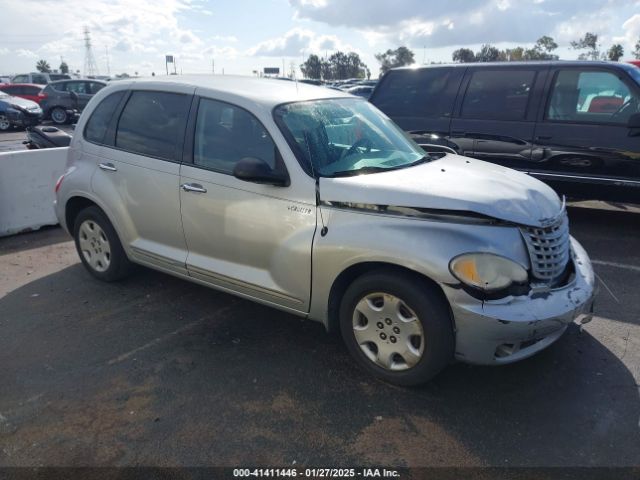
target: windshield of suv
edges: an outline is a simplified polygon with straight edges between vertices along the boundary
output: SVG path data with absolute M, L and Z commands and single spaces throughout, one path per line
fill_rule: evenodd
M 285 104 L 276 108 L 274 115 L 277 123 L 303 166 L 315 176 L 347 176 L 403 168 L 429 160 L 424 151 L 387 117 L 364 99 L 344 98 L 311 101 Z

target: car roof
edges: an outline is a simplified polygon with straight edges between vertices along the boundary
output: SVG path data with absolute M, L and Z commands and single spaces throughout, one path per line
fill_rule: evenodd
M 0 86 L 27 86 L 34 87 L 43 88 L 47 85 L 40 84 L 30 83 L 0 83 Z
M 604 61 L 562 60 L 552 60 L 548 61 L 510 61 L 488 62 L 451 63 L 400 67 L 391 69 L 395 71 L 400 70 L 418 70 L 422 69 L 450 67 L 461 68 L 472 67 L 477 68 L 498 67 L 496 66 L 505 67 L 540 66 L 601 66 L 625 68 L 625 64 L 620 62 Z
M 265 106 L 270 107 L 290 102 L 330 98 L 354 98 L 349 94 L 330 89 L 301 82 L 245 76 L 229 75 L 213 75 L 188 75 L 146 78 L 140 78 L 132 80 L 129 88 L 142 89 L 147 86 L 163 86 L 176 85 L 191 86 L 218 94 L 227 94 L 246 98 Z

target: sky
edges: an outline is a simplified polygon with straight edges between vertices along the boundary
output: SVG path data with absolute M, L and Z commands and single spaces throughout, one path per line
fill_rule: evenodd
M 570 42 L 589 32 L 598 33 L 603 50 L 615 43 L 622 43 L 629 60 L 640 35 L 640 0 L 1 0 L 0 5 L 0 75 L 34 72 L 37 60 L 44 59 L 55 69 L 63 58 L 73 71 L 84 73 L 85 46 L 83 28 L 88 27 L 96 65 L 100 74 L 165 74 L 165 55 L 175 55 L 177 73 L 251 74 L 266 67 L 283 67 L 287 73 L 294 67 L 299 77 L 299 64 L 311 54 L 330 55 L 336 50 L 357 52 L 376 77 L 380 68 L 374 54 L 404 45 L 414 50 L 416 63 L 449 62 L 454 50 L 463 46 L 477 51 L 482 43 L 491 43 L 500 48 L 531 45 L 542 35 L 551 35 L 561 47 L 556 52 L 562 59 L 575 59 L 579 53 L 570 49 Z

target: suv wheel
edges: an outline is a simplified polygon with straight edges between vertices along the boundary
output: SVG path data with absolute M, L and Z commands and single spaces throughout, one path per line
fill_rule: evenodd
M 0 131 L 7 131 L 11 128 L 11 124 L 7 116 L 3 114 L 0 114 Z
M 101 280 L 110 282 L 122 279 L 130 273 L 132 265 L 126 255 L 119 239 L 113 227 L 104 213 L 98 207 L 88 207 L 80 212 L 75 221 L 74 228 L 74 237 L 77 250 L 83 264 L 92 275 Z
M 355 280 L 345 293 L 340 307 L 340 325 L 343 338 L 350 353 L 362 367 L 375 376 L 390 383 L 407 386 L 420 384 L 429 380 L 442 370 L 453 359 L 454 347 L 454 335 L 448 305 L 434 287 L 414 276 L 401 273 L 380 271 L 365 275 Z
M 57 124 L 66 124 L 68 121 L 68 117 L 69 117 L 65 109 L 60 107 L 56 107 L 51 111 L 50 116 L 52 121 Z

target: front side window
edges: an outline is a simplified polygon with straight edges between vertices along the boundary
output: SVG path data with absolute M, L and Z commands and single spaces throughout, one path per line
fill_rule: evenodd
M 135 153 L 165 159 L 176 160 L 176 148 L 183 134 L 190 103 L 190 97 L 184 94 L 150 91 L 133 91 L 120 117 L 116 134 L 116 147 Z
M 451 114 L 453 99 L 445 96 L 445 89 L 451 75 L 452 68 L 428 68 L 414 70 L 410 69 L 395 71 L 387 74 L 371 102 L 390 117 L 435 117 Z
M 33 75 L 32 78 L 32 82 L 30 83 L 41 84 L 47 84 L 48 82 L 46 77 L 42 75 Z
M 461 117 L 466 118 L 503 120 L 521 120 L 525 118 L 529 97 L 535 77 L 535 70 L 488 70 L 483 68 L 474 72 L 468 85 L 462 107 Z
M 287 104 L 277 107 L 274 113 L 276 121 L 295 152 L 302 166 L 314 176 L 344 176 L 404 168 L 428 160 L 423 150 L 416 144 L 388 118 L 367 101 L 360 99 L 328 99 Z
M 103 143 L 104 137 L 112 117 L 125 92 L 123 91 L 118 91 L 108 96 L 96 107 L 88 121 L 85 130 L 85 138 L 89 141 L 97 143 Z
M 25 83 L 29 80 L 27 75 L 19 75 L 15 77 L 12 80 L 13 83 Z
M 244 109 L 223 102 L 207 99 L 201 99 L 198 109 L 195 132 L 194 145 L 194 164 L 223 173 L 231 174 L 237 162 L 246 157 L 258 158 L 266 162 L 272 169 L 276 169 L 276 146 L 261 122 Z
M 599 71 L 582 71 L 574 69 L 562 70 L 556 75 L 550 100 L 547 109 L 546 118 L 550 120 L 583 123 L 615 123 L 626 124 L 630 115 L 639 111 L 639 99 L 621 79 L 611 72 Z

